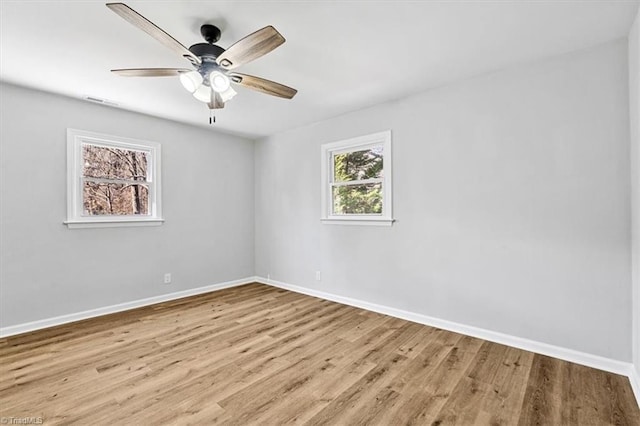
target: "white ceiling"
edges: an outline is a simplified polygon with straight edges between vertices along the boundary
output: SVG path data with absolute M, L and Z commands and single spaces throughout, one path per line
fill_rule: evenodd
M 300 92 L 290 101 L 239 88 L 239 93 L 217 116 L 216 129 L 251 137 L 264 136 L 384 102 L 481 73 L 540 58 L 589 47 L 627 35 L 638 7 L 638 1 L 545 1 L 539 0 L 481 1 L 130 1 L 126 3 L 187 46 L 203 41 L 198 30 L 202 23 L 213 23 L 224 31 L 218 45 L 226 48 L 242 37 L 269 24 L 275 26 L 288 41 L 271 53 L 237 70 L 263 77 L 297 88 Z M 100 1 L 2 1 L 0 12 L 0 80 L 75 97 L 93 96 L 115 102 L 122 108 L 208 127 L 208 109 L 185 91 L 176 78 L 125 78 L 110 74 L 110 68 L 161 67 L 188 67 L 189 63 L 116 15 Z

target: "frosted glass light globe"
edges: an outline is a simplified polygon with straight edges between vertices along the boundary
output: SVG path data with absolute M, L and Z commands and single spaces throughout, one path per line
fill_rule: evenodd
M 233 88 L 229 87 L 228 88 L 228 89 L 220 94 L 222 101 L 226 103 L 228 101 L 234 97 L 237 93 Z
M 230 82 L 229 78 L 225 75 L 218 71 L 212 71 L 209 77 L 210 83 L 212 89 L 219 93 L 225 92 L 230 86 Z
M 201 74 L 197 71 L 192 71 L 184 73 L 180 73 L 180 81 L 185 89 L 191 93 L 195 92 L 203 82 L 203 78 Z
M 198 100 L 202 102 L 207 103 L 211 102 L 211 89 L 210 87 L 203 84 L 199 86 L 195 92 L 193 92 L 193 96 Z

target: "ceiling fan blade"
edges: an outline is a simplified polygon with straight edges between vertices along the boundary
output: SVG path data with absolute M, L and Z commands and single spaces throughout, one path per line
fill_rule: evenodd
M 244 74 L 236 73 L 230 73 L 229 75 L 232 81 L 235 83 L 245 87 L 251 89 L 274 96 L 289 99 L 293 98 L 296 94 L 297 90 L 287 86 L 262 78 Z
M 221 109 L 225 107 L 225 104 L 221 96 L 217 91 L 211 90 L 212 95 L 211 96 L 211 101 L 207 104 L 209 108 L 209 109 L 213 110 L 214 109 Z
M 215 59 L 219 65 L 226 69 L 233 69 L 256 59 L 270 52 L 285 42 L 284 37 L 272 26 L 267 26 L 249 35 L 235 43 L 219 56 Z
M 201 64 L 201 60 L 184 46 L 170 35 L 140 14 L 125 4 L 121 3 L 107 3 L 106 6 L 128 22 L 145 32 L 179 55 L 188 59 L 197 64 Z
M 162 77 L 179 76 L 180 73 L 188 72 L 192 71 L 190 69 L 178 68 L 137 68 L 133 69 L 114 69 L 110 71 L 121 76 L 128 77 Z

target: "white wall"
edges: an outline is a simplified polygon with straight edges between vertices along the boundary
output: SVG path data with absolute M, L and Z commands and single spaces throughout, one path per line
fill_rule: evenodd
M 636 370 L 640 376 L 640 81 L 640 11 L 639 11 L 629 35 L 628 57 L 629 61 L 629 100 L 631 139 L 631 144 L 632 214 L 632 255 L 633 283 L 633 341 L 634 355 L 633 360 Z
M 479 77 L 263 139 L 256 144 L 256 274 L 275 280 L 624 361 L 631 361 L 630 208 L 629 137 L 626 39 L 599 47 Z M 393 131 L 395 225 L 388 227 L 328 226 L 320 224 L 320 144 L 388 129 Z M 315 282 L 315 270 L 322 270 L 322 282 Z
M 3 84 L 0 88 L 1 220 L 0 324 L 4 327 L 252 276 L 254 264 L 253 141 L 73 99 Z M 160 227 L 92 229 L 68 229 L 62 223 L 66 216 L 66 127 L 160 142 L 162 146 L 163 209 L 165 224 Z M 161 284 L 165 272 L 172 272 L 173 284 Z

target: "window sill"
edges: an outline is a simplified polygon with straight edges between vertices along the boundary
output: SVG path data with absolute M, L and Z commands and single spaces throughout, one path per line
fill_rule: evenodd
M 392 226 L 396 219 L 386 218 L 374 218 L 366 217 L 368 218 L 361 217 L 355 218 L 354 216 L 349 218 L 322 218 L 320 222 L 324 224 L 337 225 L 345 225 L 368 226 Z
M 70 220 L 63 222 L 69 229 L 90 228 L 100 228 L 123 227 L 133 227 L 156 226 L 163 225 L 164 219 L 107 219 L 105 220 Z

